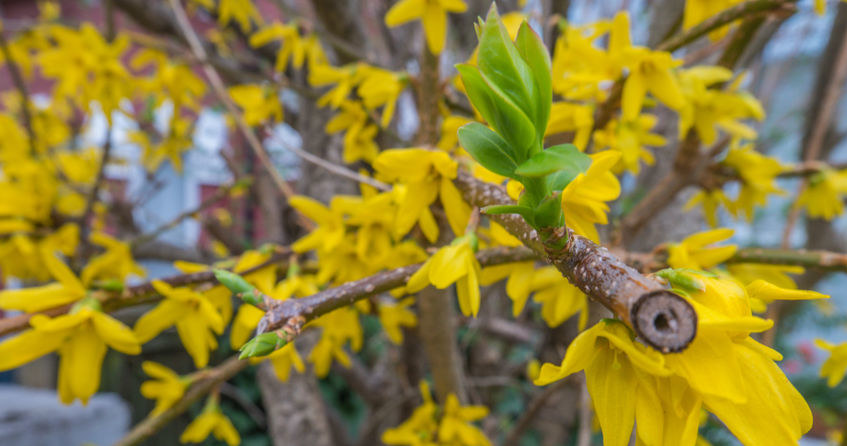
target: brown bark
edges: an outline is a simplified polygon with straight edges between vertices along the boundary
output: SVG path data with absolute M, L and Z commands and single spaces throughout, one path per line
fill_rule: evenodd
M 258 382 L 262 395 L 262 399 L 267 415 L 269 433 L 275 446 L 303 445 L 318 446 L 330 446 L 335 444 L 330 434 L 331 430 L 316 378 L 310 366 L 304 374 L 292 373 L 287 382 L 279 381 L 270 363 L 266 362 L 258 367 Z M 314 344 L 315 338 L 304 337 L 298 341 L 299 347 L 309 347 Z
M 696 314 L 691 306 L 682 298 L 666 290 L 664 285 L 655 280 L 644 276 L 595 243 L 580 236 L 574 235 L 569 228 L 549 228 L 540 236 L 516 214 L 490 216 L 536 252 L 543 255 L 574 285 L 613 312 L 616 316 L 630 325 L 638 336 L 648 344 L 659 350 L 667 352 L 681 351 L 694 339 L 697 323 Z M 461 172 L 455 182 L 468 203 L 481 208 L 491 205 L 514 204 L 503 188 L 477 180 L 468 174 Z

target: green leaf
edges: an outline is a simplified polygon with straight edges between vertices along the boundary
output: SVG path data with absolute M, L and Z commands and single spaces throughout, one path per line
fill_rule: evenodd
M 590 157 L 581 152 L 573 144 L 563 144 L 548 148 L 534 155 L 529 159 L 517 167 L 515 173 L 523 176 L 535 178 L 546 176 L 556 172 L 563 171 L 572 173 L 571 179 L 579 173 L 584 171 L 590 163 Z
M 557 193 L 545 198 L 534 211 L 534 222 L 536 228 L 553 227 L 558 227 L 564 225 L 560 199 L 560 195 Z
M 216 279 L 225 286 L 237 297 L 244 302 L 261 308 L 265 305 L 263 293 L 256 288 L 239 275 L 229 271 L 215 268 L 214 272 Z
M 242 277 L 239 275 L 229 271 L 221 269 L 212 270 L 217 280 L 235 294 L 240 293 L 247 292 L 255 288 Z
M 242 359 L 261 356 L 265 356 L 286 345 L 287 341 L 279 336 L 276 332 L 268 332 L 256 336 L 243 345 L 240 349 L 239 359 Z
M 531 70 L 536 86 L 538 98 L 535 105 L 535 125 L 537 134 L 541 139 L 545 133 L 550 114 L 552 99 L 552 81 L 550 56 L 542 40 L 531 28 L 525 20 L 521 25 L 517 35 L 515 43 L 518 51 Z
M 458 129 L 458 138 L 460 143 L 474 159 L 487 169 L 497 174 L 513 178 L 517 166 L 516 157 L 510 145 L 499 135 L 482 124 L 474 122 L 465 125 Z
M 518 214 L 527 219 L 528 216 L 531 221 L 533 214 L 533 209 L 526 206 L 514 205 L 491 205 L 483 208 L 482 210 L 485 214 L 490 215 Z
M 538 91 L 531 68 L 523 59 L 511 39 L 497 12 L 496 6 L 493 2 L 481 32 L 478 56 L 478 67 L 483 76 L 499 89 L 533 121 L 539 118 L 536 113 L 536 104 L 539 98 Z
M 517 161 L 522 161 L 526 159 L 527 149 L 536 142 L 535 128 L 528 116 L 509 99 L 496 87 L 491 84 L 474 66 L 459 63 L 456 67 L 462 77 L 462 81 L 472 104 L 495 130 L 503 138 L 511 145 Z
M 674 289 L 681 291 L 686 294 L 694 292 L 701 292 L 705 290 L 705 284 L 698 278 L 690 273 L 695 270 L 683 269 L 676 269 L 666 268 L 655 273 L 656 276 L 666 279 Z

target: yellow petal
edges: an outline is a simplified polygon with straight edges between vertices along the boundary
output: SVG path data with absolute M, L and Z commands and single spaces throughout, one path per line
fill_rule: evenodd
M 208 343 L 209 333 L 201 318 L 195 317 L 185 317 L 179 320 L 176 324 L 177 331 L 182 342 L 186 350 L 192 358 L 196 367 L 201 368 L 205 367 L 208 363 L 209 357 L 209 352 Z
M 441 53 L 445 44 L 447 28 L 447 14 L 439 5 L 433 2 L 426 2 L 422 19 L 427 45 L 429 49 L 433 54 L 437 55 Z
M 388 27 L 395 27 L 412 20 L 421 17 L 425 8 L 426 0 L 400 0 L 385 14 L 385 22 Z
M 75 398 L 79 398 L 84 405 L 92 395 L 96 392 L 99 387 L 102 364 L 106 351 L 106 346 L 96 333 L 93 326 L 87 325 L 77 330 L 59 351 L 60 357 L 59 373 L 60 379 L 65 379 L 70 392 L 62 401 L 67 404 L 71 402 Z M 66 399 L 70 397 L 70 401 Z
M 700 329 L 694 340 L 683 352 L 665 355 L 666 366 L 687 380 L 692 387 L 703 395 L 712 395 L 737 404 L 743 404 L 747 398 L 746 385 L 742 378 L 740 364 L 734 353 L 733 342 L 722 332 L 718 331 Z
M 217 420 L 213 412 L 204 412 L 193 420 L 183 432 L 180 438 L 180 443 L 199 443 L 204 441 L 211 432 L 214 427 Z
M 451 180 L 442 176 L 440 190 L 440 198 L 447 217 L 448 222 L 454 234 L 460 235 L 465 233 L 471 211 L 470 207 L 462 198 L 461 194 Z
M 623 354 L 606 349 L 598 353 L 586 370 L 586 384 L 593 401 L 596 415 L 601 427 L 605 446 L 625 446 L 629 444 L 635 419 L 635 403 L 636 399 L 630 396 L 636 385 L 635 373 L 630 363 Z
M 762 299 L 766 302 L 770 302 L 774 300 L 801 300 L 829 298 L 830 296 L 813 291 L 782 288 L 760 279 L 754 281 L 745 287 L 752 298 Z
M 478 313 L 480 305 L 480 297 L 479 286 L 477 278 L 477 273 L 472 268 L 468 274 L 457 282 L 457 293 L 460 305 L 460 308 L 464 315 L 476 317 Z
M 63 262 L 58 259 L 54 253 L 49 251 L 46 248 L 42 250 L 42 255 L 45 266 L 53 277 L 67 288 L 71 292 L 79 293 L 81 298 L 85 292 L 85 288 L 78 278 L 74 274 Z
M 447 246 L 441 249 L 432 256 L 431 265 L 429 272 L 429 280 L 436 288 L 443 289 L 455 282 L 461 277 L 467 274 L 470 263 L 470 258 L 473 254 L 465 243 L 455 245 Z
M 230 344 L 233 350 L 237 350 L 248 340 L 258 324 L 265 312 L 251 305 L 246 304 L 242 304 L 239 309 L 232 324 L 230 336 Z
M 135 355 L 141 353 L 141 347 L 138 340 L 132 331 L 126 326 L 117 320 L 108 315 L 101 312 L 94 312 L 92 316 L 92 321 L 97 334 L 109 347 L 126 354 Z
M 19 334 L 4 340 L 0 345 L 0 371 L 10 370 L 32 361 L 53 351 L 59 348 L 64 340 L 64 336 L 32 330 L 27 330 Z
M 591 328 L 580 333 L 568 347 L 565 355 L 560 366 L 556 366 L 548 363 L 543 364 L 539 376 L 534 382 L 535 385 L 546 385 L 552 382 L 557 381 L 569 375 L 582 370 L 593 361 L 595 356 L 599 350 L 595 348 L 595 342 L 597 338 L 599 324 Z
M 158 304 L 155 308 L 141 316 L 136 323 L 133 329 L 136 337 L 141 343 L 145 343 L 153 338 L 166 329 L 172 326 L 181 318 L 185 316 L 186 310 L 184 304 L 166 299 Z
M 624 120 L 632 120 L 637 118 L 641 110 L 646 92 L 645 80 L 641 74 L 637 72 L 633 72 L 626 80 L 623 88 L 622 99 L 622 110 Z

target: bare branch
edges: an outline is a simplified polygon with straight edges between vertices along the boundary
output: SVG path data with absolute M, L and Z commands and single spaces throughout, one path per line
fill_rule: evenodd
M 130 306 L 158 301 L 157 293 L 151 281 L 138 285 L 126 288 L 120 292 L 111 292 L 103 290 L 95 291 L 92 295 L 102 303 L 105 311 L 111 311 Z M 73 305 L 69 304 L 33 313 L 29 313 L 0 319 L 0 337 L 23 330 L 29 325 L 29 320 L 36 314 L 43 314 L 53 317 L 67 313 Z M 158 279 L 174 287 L 186 286 L 217 281 L 211 270 L 196 273 L 182 274 L 160 279 Z M 274 264 L 280 263 L 284 270 L 291 252 L 287 250 L 280 250 L 265 262 L 240 273 L 249 274 Z
M 177 24 L 195 56 L 202 61 L 203 70 L 219 100 L 223 103 L 228 112 L 247 141 L 250 148 L 270 175 L 278 189 L 287 199 L 295 194 L 290 185 L 284 180 L 271 161 L 266 151 L 233 102 L 227 91 L 224 83 L 217 71 L 208 61 L 208 56 L 196 33 L 192 27 L 179 0 L 170 0 L 170 5 L 175 15 Z
M 681 351 L 693 340 L 697 325 L 697 315 L 687 301 L 667 290 L 663 284 L 654 279 L 646 277 L 594 242 L 575 234 L 568 228 L 551 228 L 543 234 L 543 241 L 518 215 L 492 215 L 491 219 L 501 224 L 555 267 L 575 286 L 610 310 L 617 317 L 632 327 L 636 334 L 648 344 L 659 350 L 666 352 Z M 479 181 L 463 171 L 455 181 L 465 200 L 473 206 L 482 207 L 492 205 L 515 204 L 501 187 Z
M 305 324 L 336 309 L 347 306 L 367 297 L 403 286 L 423 264 L 415 264 L 378 273 L 368 277 L 327 289 L 308 297 L 297 299 L 289 299 L 278 303 L 269 309 L 258 325 L 257 332 L 263 333 L 281 329 L 291 340 L 298 335 Z M 530 250 L 523 247 L 517 248 L 494 248 L 483 250 L 476 254 L 481 267 L 528 260 L 535 258 L 536 254 Z

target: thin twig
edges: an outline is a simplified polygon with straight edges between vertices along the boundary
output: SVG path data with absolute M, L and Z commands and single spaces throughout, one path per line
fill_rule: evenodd
M 803 149 L 805 162 L 812 162 L 818 159 L 822 150 L 826 133 L 832 122 L 847 76 L 847 33 L 842 38 L 840 48 L 833 63 L 834 68 L 831 76 L 824 87 L 824 92 L 821 96 L 821 103 L 814 105 L 819 105 L 817 115 L 806 140 Z M 790 239 L 791 235 L 800 215 L 800 210 L 797 201 L 809 184 L 808 177 L 805 177 L 799 187 L 787 219 L 782 238 L 782 247 L 787 249 L 790 245 Z
M 546 387 L 534 396 L 532 400 L 525 406 L 525 410 L 515 423 L 503 442 L 502 446 L 516 446 L 520 444 L 520 440 L 525 431 L 531 426 L 532 422 L 551 397 L 569 384 L 569 380 L 560 380 Z
M 360 183 L 367 184 L 379 190 L 386 191 L 391 190 L 391 186 L 373 178 L 360 174 L 340 165 L 330 162 L 292 145 L 281 139 L 276 140 L 281 143 L 285 149 L 293 153 L 304 160 L 323 168 L 328 171 L 341 177 L 353 180 Z
M 211 195 L 205 199 L 197 206 L 193 209 L 187 210 L 179 214 L 169 221 L 161 225 L 148 233 L 139 235 L 129 241 L 131 246 L 137 246 L 146 242 L 154 240 L 163 233 L 175 227 L 186 219 L 195 217 L 199 213 L 217 203 L 231 194 L 232 190 L 237 187 L 248 185 L 251 181 L 249 177 L 245 177 L 238 181 L 226 185 L 222 185 Z
M 267 425 L 267 417 L 264 411 L 249 399 L 240 388 L 222 381 L 219 386 L 220 393 L 232 400 L 242 407 L 253 420 L 259 429 L 265 429 Z
M 190 23 L 183 8 L 178 0 L 169 0 L 170 6 L 174 13 L 179 27 L 195 56 L 202 61 L 203 70 L 218 98 L 224 105 L 228 112 L 234 120 L 236 125 L 247 141 L 248 145 L 265 169 L 271 176 L 277 188 L 287 198 L 293 197 L 294 192 L 274 166 L 268 155 L 266 150 L 253 131 L 247 124 L 243 117 L 233 102 L 227 91 L 224 83 L 217 71 L 208 61 L 208 56 L 197 35 Z
M 282 329 L 292 339 L 298 335 L 305 324 L 329 312 L 382 292 L 386 292 L 405 285 L 408 280 L 423 264 L 419 263 L 378 273 L 359 280 L 348 282 L 339 286 L 327 289 L 308 297 L 279 302 L 269 309 L 258 325 L 257 332 L 262 333 Z M 480 251 L 476 256 L 481 266 L 485 266 L 529 260 L 535 258 L 536 254 L 525 247 L 515 248 L 492 248 Z
M 112 145 L 112 125 L 110 121 L 106 129 L 106 140 L 104 144 L 96 177 L 92 187 L 87 198 L 81 222 L 82 232 L 81 236 L 82 244 L 82 254 L 87 255 L 87 250 L 90 245 L 91 219 L 94 212 L 94 207 L 97 201 L 99 193 L 105 179 L 105 175 L 106 167 L 109 161 Z

